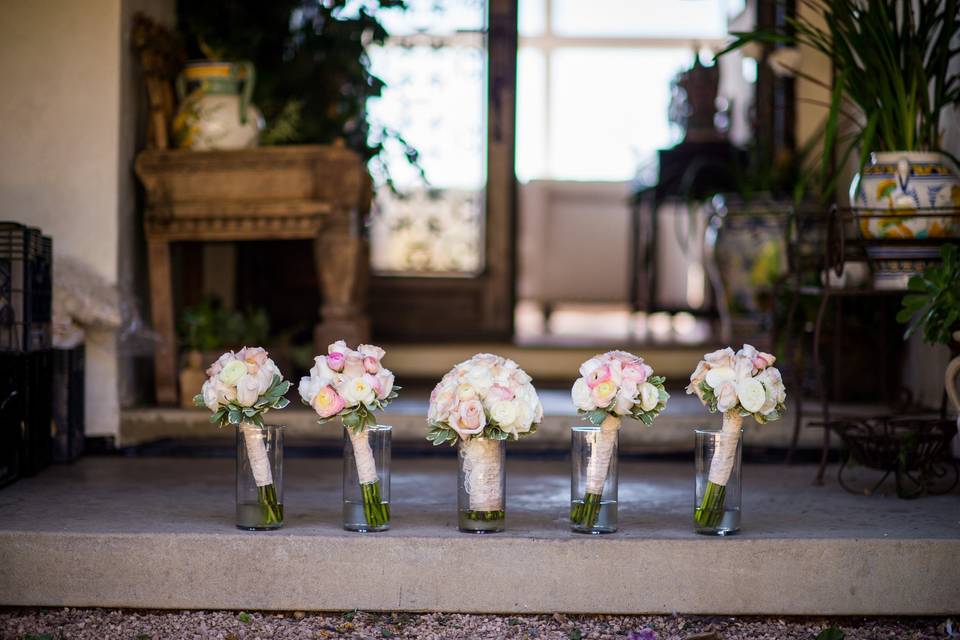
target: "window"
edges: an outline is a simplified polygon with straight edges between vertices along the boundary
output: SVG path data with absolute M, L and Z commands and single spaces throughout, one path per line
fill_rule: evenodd
M 681 132 L 669 123 L 670 80 L 681 70 L 691 66 L 696 49 L 719 45 L 726 37 L 728 11 L 742 10 L 742 2 L 731 0 L 593 0 L 519 0 L 520 46 L 518 65 L 517 121 L 517 176 L 522 182 L 534 179 L 622 181 L 633 179 L 639 167 L 650 160 L 656 150 L 679 142 Z

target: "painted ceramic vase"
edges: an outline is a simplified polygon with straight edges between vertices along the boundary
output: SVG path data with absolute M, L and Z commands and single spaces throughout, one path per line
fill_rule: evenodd
M 199 61 L 189 63 L 177 79 L 176 86 L 180 107 L 173 123 L 174 139 L 178 147 L 196 150 L 221 150 L 251 148 L 257 146 L 259 134 L 264 125 L 262 116 L 257 108 L 250 103 L 255 83 L 254 67 L 248 62 L 232 62 Z
M 946 156 L 936 152 L 909 152 L 891 151 L 871 154 L 870 162 L 865 166 L 862 175 L 855 176 L 851 186 L 850 201 L 860 217 L 859 226 L 864 238 L 909 239 L 922 239 L 955 236 L 960 232 L 960 221 L 955 217 L 916 217 L 912 215 L 920 210 L 955 208 L 960 207 L 960 176 Z M 885 210 L 897 211 L 896 215 L 875 215 Z

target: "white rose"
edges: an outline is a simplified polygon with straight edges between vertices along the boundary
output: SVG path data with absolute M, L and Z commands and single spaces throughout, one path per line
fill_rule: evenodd
M 485 366 L 473 366 L 467 371 L 466 378 L 467 383 L 474 387 L 478 393 L 482 396 L 488 392 L 494 381 L 489 368 Z
M 247 374 L 247 368 L 244 362 L 237 360 L 232 360 L 225 365 L 218 375 L 219 379 L 224 383 L 231 386 L 237 385 L 238 381 Z
M 332 383 L 336 375 L 334 371 L 330 369 L 324 356 L 317 356 L 315 359 L 315 364 L 310 370 L 310 375 L 318 380 L 321 387 Z
M 651 411 L 659 404 L 659 391 L 656 386 L 648 382 L 644 382 L 639 388 L 640 394 L 640 402 L 641 408 L 645 411 Z
M 395 377 L 393 373 L 386 369 L 382 369 L 377 376 L 380 382 L 380 392 L 378 396 L 381 399 L 386 398 L 392 391 L 395 381 Z
M 204 403 L 211 412 L 216 412 L 219 408 L 218 395 L 213 381 L 208 379 L 203 385 L 201 391 Z
M 360 403 L 367 404 L 371 404 L 376 398 L 375 391 L 367 381 L 362 377 L 358 377 L 351 380 L 346 381 L 342 386 L 341 394 L 346 401 L 348 406 L 354 406 Z
M 279 370 L 273 365 L 272 361 L 268 361 L 268 364 L 260 367 L 256 374 L 254 374 L 258 382 L 259 388 L 259 393 L 262 394 L 268 390 L 272 384 L 275 372 Z
M 634 405 L 634 396 L 626 392 L 622 387 L 618 392 L 614 407 L 614 411 L 616 414 L 621 416 L 630 414 Z
M 320 380 L 312 376 L 309 376 L 301 378 L 298 388 L 299 393 L 304 402 L 312 405 L 314 399 L 319 391 L 326 385 L 322 384 Z
M 590 390 L 584 378 L 578 378 L 575 382 L 571 391 L 572 401 L 578 409 L 585 411 L 590 411 L 597 408 L 595 403 L 593 402 Z
M 513 425 L 517 419 L 519 414 L 519 406 L 515 401 L 501 400 L 494 403 L 490 409 L 491 420 L 502 428 L 507 429 Z
M 249 407 L 255 405 L 260 394 L 259 387 L 259 383 L 255 375 L 248 375 L 244 374 L 237 382 L 237 402 L 240 406 Z
M 754 413 L 760 410 L 766 399 L 766 392 L 762 383 L 754 378 L 747 378 L 736 383 L 736 393 L 740 403 L 746 411 Z

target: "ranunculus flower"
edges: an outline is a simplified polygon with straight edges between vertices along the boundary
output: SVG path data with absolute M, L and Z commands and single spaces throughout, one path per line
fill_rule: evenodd
M 244 407 L 250 407 L 256 404 L 260 394 L 259 387 L 259 383 L 256 376 L 245 374 L 238 380 L 236 385 L 237 391 L 237 404 Z M 225 367 L 224 371 L 228 370 Z
M 725 383 L 736 379 L 736 372 L 731 367 L 719 367 L 708 370 L 704 378 L 708 386 L 715 390 L 722 386 Z
M 737 382 L 736 387 L 736 393 L 740 403 L 746 411 L 753 413 L 758 412 L 764 404 L 766 397 L 766 392 L 763 385 L 757 380 L 753 378 L 747 378 Z
M 238 360 L 231 360 L 224 366 L 218 375 L 219 379 L 226 384 L 232 386 L 237 385 L 238 381 L 247 374 L 247 368 L 245 362 Z
M 585 377 L 586 383 L 592 389 L 603 383 L 611 380 L 612 376 L 611 366 L 608 364 L 604 364 L 592 370 L 589 375 Z
M 586 382 L 583 378 L 578 378 L 574 383 L 571 394 L 574 405 L 579 409 L 585 411 L 592 411 L 598 407 L 592 398 L 591 391 Z
M 596 369 L 603 366 L 604 362 L 598 355 L 587 360 L 580 366 L 579 371 L 581 377 L 586 378 Z
M 515 401 L 509 400 L 498 400 L 491 405 L 490 412 L 491 420 L 499 426 L 507 431 L 515 423 L 519 415 L 520 410 L 518 405 Z
M 644 382 L 639 388 L 640 396 L 640 402 L 641 408 L 645 411 L 652 411 L 659 404 L 659 390 L 652 384 L 648 382 Z
M 652 369 L 650 366 L 643 363 L 632 363 L 623 367 L 622 372 L 623 379 L 632 381 L 637 385 L 644 383 L 651 374 L 652 376 Z
M 617 387 L 612 381 L 608 380 L 599 383 L 591 389 L 591 397 L 598 408 L 604 408 L 608 407 L 618 391 Z
M 345 408 L 345 400 L 336 391 L 332 386 L 328 385 L 320 389 L 316 394 L 311 404 L 314 409 L 321 418 L 325 418 L 333 416 L 337 414 Z
M 375 398 L 375 391 L 363 375 L 344 382 L 340 391 L 348 406 L 354 406 L 360 403 L 369 404 L 373 402 Z

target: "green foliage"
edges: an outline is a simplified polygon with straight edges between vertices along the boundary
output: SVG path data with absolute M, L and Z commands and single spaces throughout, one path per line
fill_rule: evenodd
M 354 409 L 332 416 L 318 419 L 318 424 L 323 424 L 339 417 L 343 426 L 352 432 L 358 434 L 368 427 L 377 426 L 377 421 L 374 411 L 382 410 L 391 402 L 398 397 L 398 393 L 402 387 L 395 385 L 384 399 L 377 398 L 368 405 L 361 403 Z M 304 404 L 309 404 L 303 401 Z
M 188 350 L 212 351 L 229 348 L 237 348 L 249 344 L 260 344 L 266 341 L 269 336 L 270 325 L 268 313 L 262 308 L 250 308 L 243 312 L 224 309 L 217 299 L 211 297 L 206 299 L 198 305 L 184 309 L 181 314 L 178 330 L 180 343 Z
M 659 400 L 656 406 L 649 411 L 644 411 L 639 404 L 633 406 L 629 416 L 650 427 L 653 421 L 664 409 L 669 398 L 664 386 L 667 379 L 663 376 L 652 376 L 646 381 L 657 388 Z M 600 408 L 588 411 L 578 409 L 578 414 L 597 427 L 609 416 L 620 417 L 613 411 L 616 401 L 615 397 L 608 408 Z
M 907 151 L 940 149 L 939 115 L 949 107 L 960 104 L 960 76 L 949 72 L 950 62 L 960 51 L 950 43 L 960 31 L 960 0 L 808 0 L 804 3 L 820 15 L 811 18 L 799 17 L 788 19 L 789 34 L 768 29 L 736 33 L 734 42 L 718 55 L 754 42 L 777 46 L 808 46 L 828 56 L 834 68 L 834 87 L 829 87 L 821 80 L 794 69 L 796 76 L 831 89 L 824 135 L 824 151 L 821 171 L 825 201 L 835 190 L 837 175 L 830 170 L 835 150 L 837 166 L 842 166 L 858 146 L 861 172 L 871 151 L 896 150 Z M 838 122 L 842 116 L 856 126 L 857 132 L 841 144 Z M 848 102 L 856 108 L 856 114 L 846 110 Z
M 570 632 L 569 637 L 570 640 L 581 640 L 584 636 L 582 630 L 577 627 Z
M 948 344 L 954 331 L 960 328 L 960 259 L 956 246 L 952 244 L 944 244 L 941 248 L 941 264 L 927 267 L 922 274 L 911 277 L 908 283 L 908 293 L 902 298 L 902 307 L 896 317 L 898 322 L 908 323 L 905 338 L 913 334 L 918 328 L 922 328 L 924 341 L 930 344 Z
M 844 640 L 845 634 L 842 630 L 833 627 L 829 627 L 820 632 L 817 636 L 815 640 Z
M 480 434 L 473 436 L 490 440 L 518 440 L 522 436 L 527 436 L 535 434 L 537 430 L 537 423 L 531 424 L 529 431 L 515 435 L 504 430 L 491 419 L 489 413 L 485 411 L 486 425 Z M 459 438 L 459 434 L 445 422 L 430 422 L 426 439 L 436 446 L 449 442 L 450 446 L 454 446 Z
M 388 35 L 377 15 L 384 10 L 405 10 L 405 0 L 276 0 L 266 3 L 259 0 L 208 0 L 203 2 L 178 2 L 179 28 L 186 38 L 191 56 L 225 60 L 249 60 L 254 64 L 257 76 L 253 100 L 263 113 L 267 126 L 261 139 L 265 144 L 330 143 L 341 140 L 366 160 L 372 160 L 389 185 L 389 170 L 379 158 L 386 141 L 393 140 L 403 147 L 406 158 L 417 167 L 418 153 L 396 132 L 381 126 L 372 126 L 367 117 L 367 99 L 380 96 L 385 83 L 371 72 L 368 47 L 383 44 Z
M 264 426 L 263 417 L 270 409 L 283 409 L 290 403 L 284 396 L 288 392 L 291 382 L 282 380 L 280 375 L 274 375 L 271 385 L 258 399 L 252 407 L 243 407 L 235 401 L 221 407 L 210 416 L 210 422 L 222 427 L 230 425 L 238 425 L 244 422 L 250 422 L 261 428 Z M 198 407 L 205 407 L 202 393 L 193 397 L 193 404 Z
M 249 613 L 245 612 L 241 612 L 238 616 L 239 621 L 245 624 L 246 624 L 250 623 L 252 619 Z
M 717 404 L 718 400 L 712 387 L 704 380 L 702 380 L 699 385 L 699 389 L 701 392 L 701 397 L 704 404 L 706 406 L 710 413 L 717 413 Z

